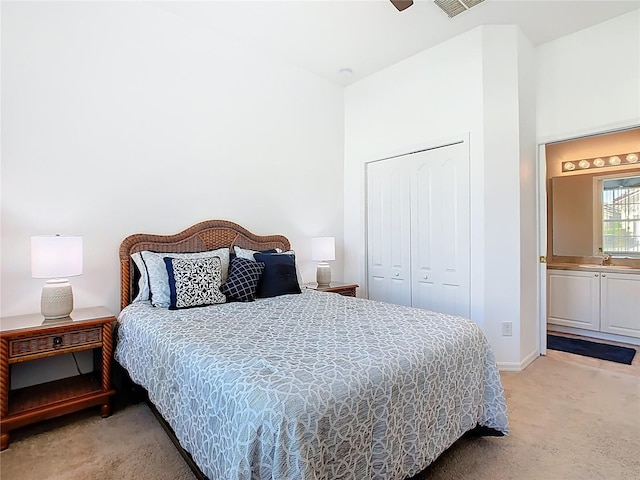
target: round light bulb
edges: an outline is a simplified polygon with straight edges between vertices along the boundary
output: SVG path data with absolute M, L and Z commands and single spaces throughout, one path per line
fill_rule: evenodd
M 597 158 L 593 160 L 593 162 L 594 166 L 599 167 L 601 167 L 605 165 L 605 161 L 601 158 Z
M 638 160 L 638 155 L 634 153 L 630 154 L 629 153 L 626 157 L 626 161 L 629 163 L 636 163 Z
M 571 171 L 575 169 L 575 164 L 572 162 L 566 162 L 564 165 L 564 169 L 567 171 Z
M 609 158 L 609 164 L 615 166 L 615 165 L 619 165 L 621 162 L 620 158 L 617 156 L 613 156 Z
M 586 169 L 590 167 L 590 162 L 587 160 L 581 160 L 578 164 L 579 167 L 583 169 Z

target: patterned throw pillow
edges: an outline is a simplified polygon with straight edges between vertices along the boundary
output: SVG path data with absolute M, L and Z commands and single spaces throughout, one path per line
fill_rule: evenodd
M 258 298 L 267 298 L 287 294 L 300 294 L 301 291 L 297 277 L 295 259 L 295 255 L 291 253 L 256 253 L 254 257 L 256 261 L 265 263 L 265 270 L 259 282 L 256 294 Z
M 227 273 L 229 262 L 229 250 L 227 247 L 211 251 L 190 253 L 160 253 L 148 251 L 142 251 L 141 254 L 148 283 L 149 298 L 153 306 L 164 308 L 168 307 L 170 303 L 169 294 L 170 294 L 166 266 L 164 260 L 165 257 L 186 259 L 218 257 L 221 261 L 222 269 L 222 283 L 226 280 Z
M 221 260 L 217 257 L 186 259 L 165 257 L 164 261 L 166 266 L 170 293 L 170 300 L 169 309 L 178 309 L 222 303 L 226 303 L 226 297 L 220 292 L 221 278 Z
M 255 301 L 257 285 L 264 270 L 264 263 L 239 257 L 236 257 L 231 260 L 227 281 L 220 288 L 221 292 L 226 295 L 229 299 L 244 302 Z

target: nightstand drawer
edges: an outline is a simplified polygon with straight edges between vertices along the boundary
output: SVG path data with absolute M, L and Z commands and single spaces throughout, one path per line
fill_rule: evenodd
M 38 336 L 30 336 L 26 338 L 11 340 L 9 342 L 9 362 L 28 356 L 37 356 L 46 354 L 50 352 L 59 352 L 77 347 L 92 346 L 100 346 L 102 342 L 102 326 L 98 326 L 90 328 L 56 333 Z

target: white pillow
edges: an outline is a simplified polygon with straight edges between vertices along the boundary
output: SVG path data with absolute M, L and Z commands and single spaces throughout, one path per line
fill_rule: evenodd
M 133 299 L 132 303 L 143 301 L 149 301 L 149 290 L 148 277 L 146 269 L 140 251 L 131 255 L 131 257 L 134 262 L 140 273 L 140 278 L 138 284 L 138 292 L 137 296 Z M 134 272 L 130 272 L 132 276 Z
M 166 268 L 164 261 L 164 257 L 188 259 L 191 258 L 201 258 L 220 257 L 221 265 L 222 284 L 226 279 L 228 274 L 229 258 L 229 248 L 224 248 L 206 252 L 184 253 L 160 253 L 148 251 L 140 252 L 144 270 L 148 285 L 148 298 L 154 306 L 165 308 L 170 305 L 170 293 Z M 144 277 L 141 273 L 141 283 Z M 136 299 L 142 295 L 138 295 Z M 142 288 L 139 289 L 143 292 Z
M 244 249 L 237 246 L 234 246 L 234 250 L 237 257 L 255 261 L 254 254 L 256 253 L 260 253 L 260 251 L 249 249 Z M 276 252 L 278 253 L 282 253 L 282 249 L 278 248 L 275 248 Z

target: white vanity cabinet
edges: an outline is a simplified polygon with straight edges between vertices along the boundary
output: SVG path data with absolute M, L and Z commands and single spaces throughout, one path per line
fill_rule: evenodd
M 549 269 L 548 280 L 549 294 L 548 323 L 582 329 L 640 338 L 640 275 L 605 271 L 561 270 Z
M 596 331 L 600 331 L 600 272 L 594 272 L 567 270 L 549 270 L 548 284 L 549 290 L 548 322 L 559 325 Z
M 600 330 L 604 332 L 629 336 L 640 338 L 640 275 L 602 272 L 601 276 L 600 291 Z

